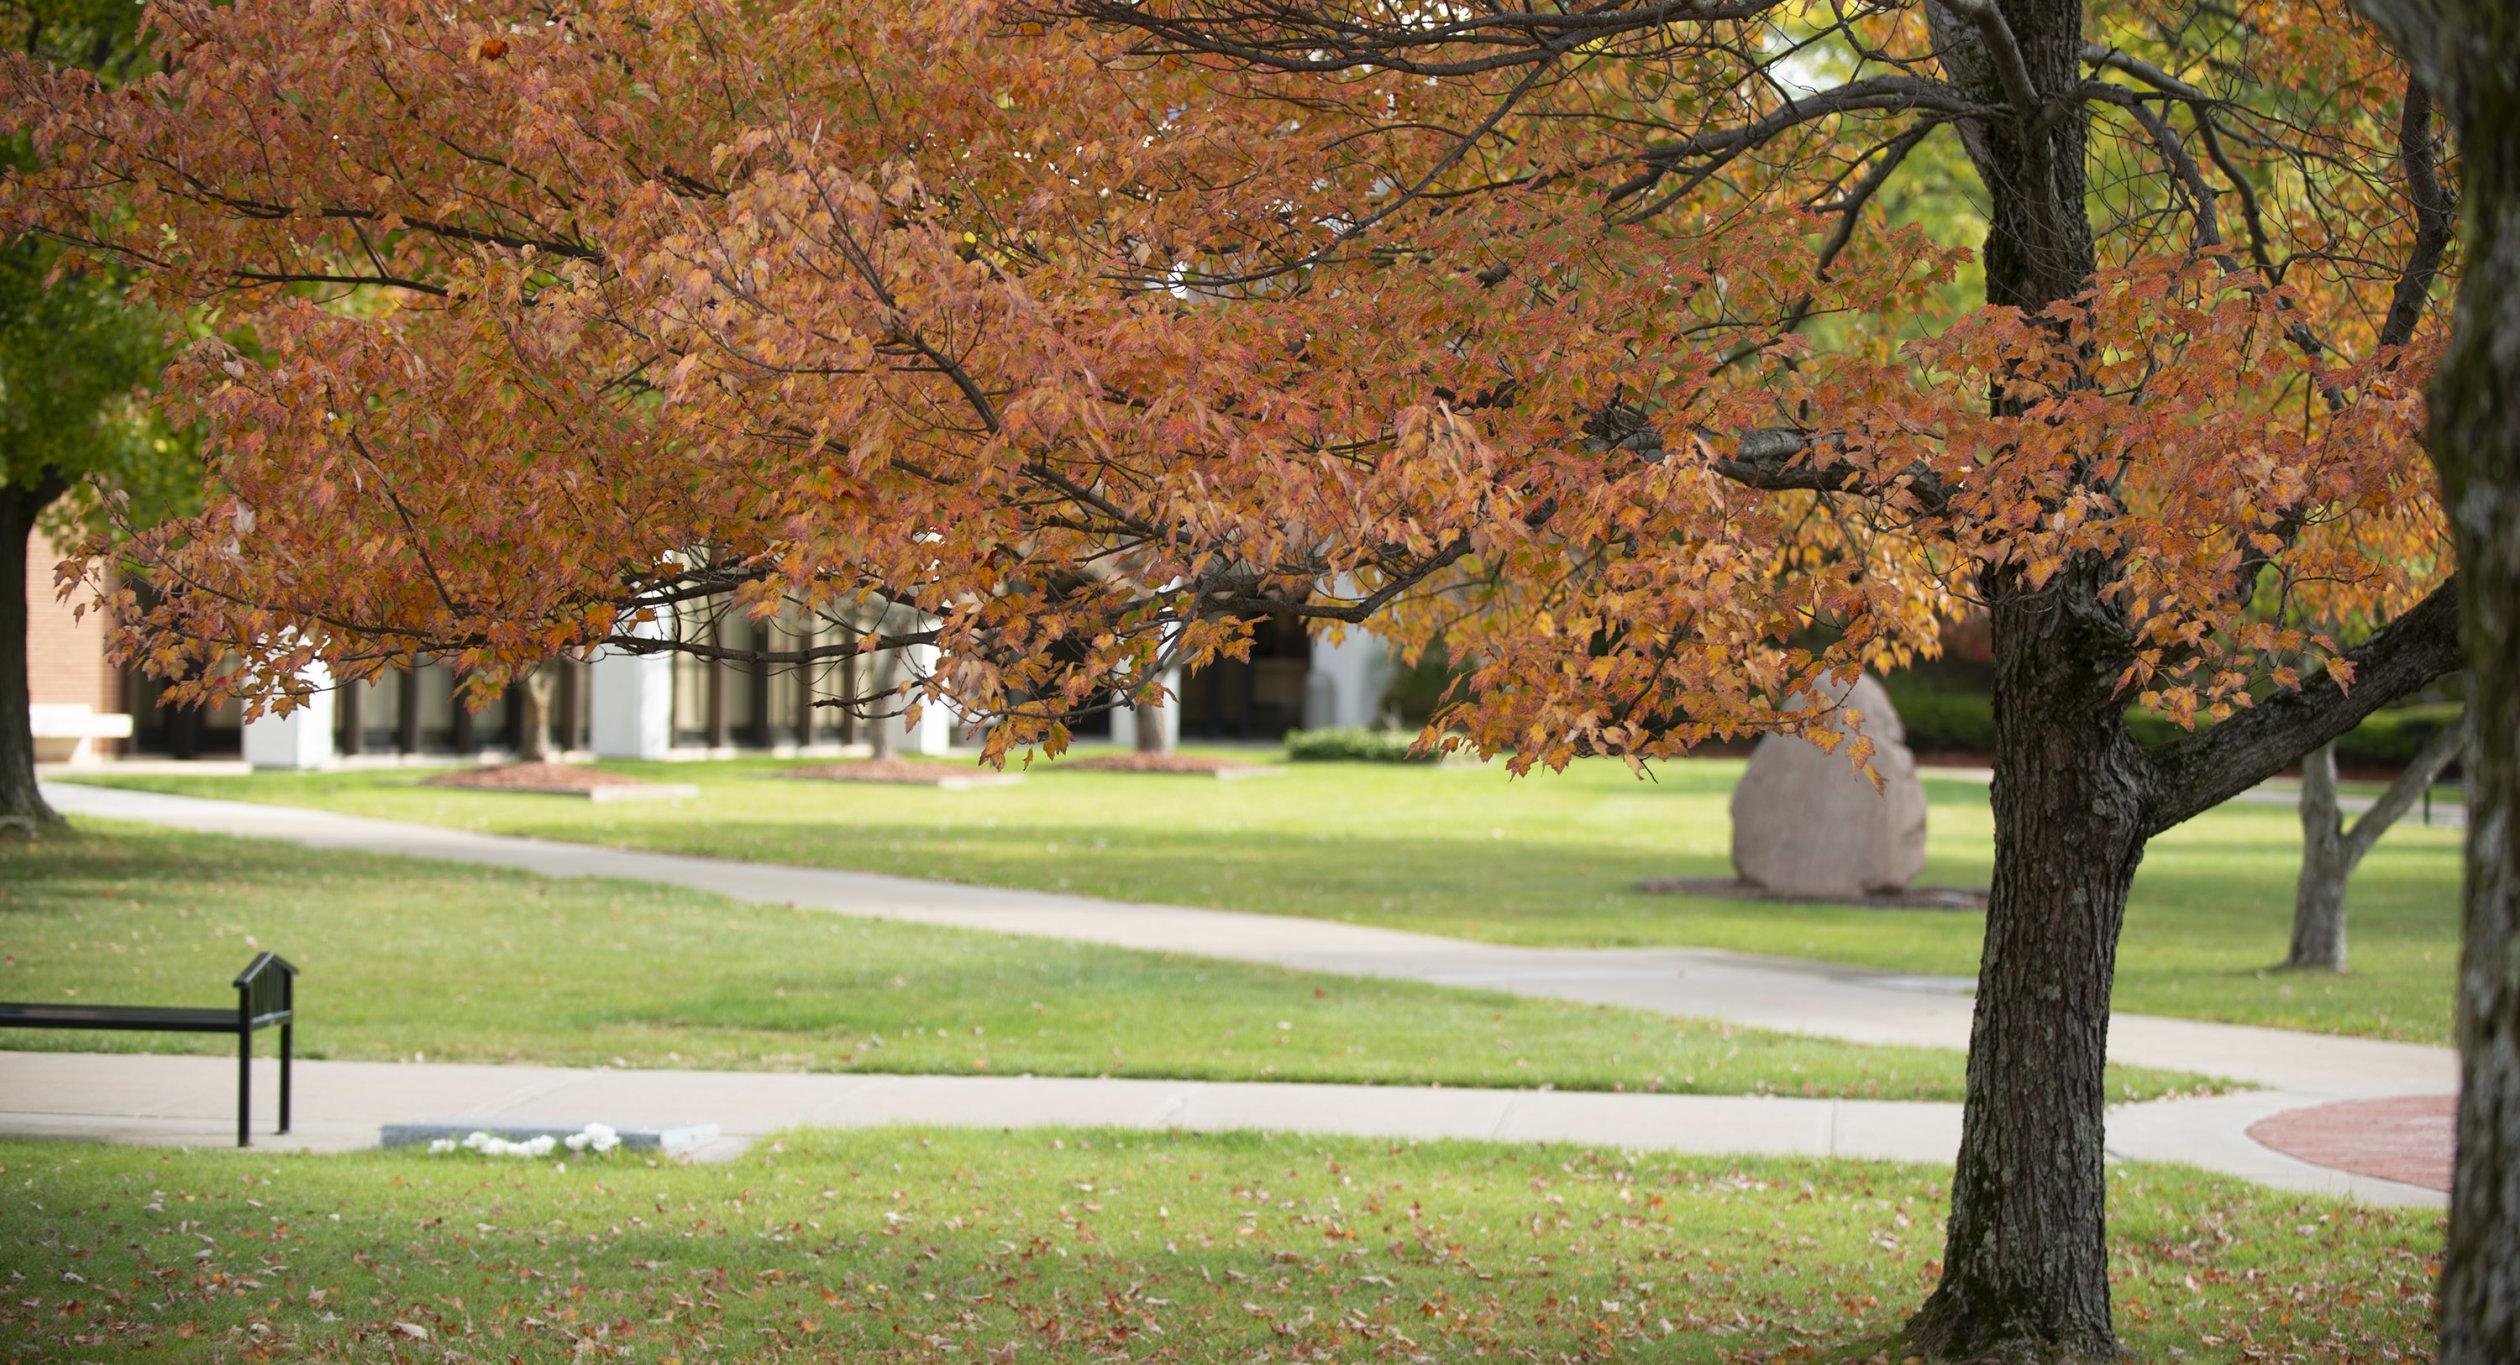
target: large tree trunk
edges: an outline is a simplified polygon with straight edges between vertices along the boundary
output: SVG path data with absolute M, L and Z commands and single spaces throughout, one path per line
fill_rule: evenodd
M 58 816 L 43 799 L 34 774 L 34 739 L 31 733 L 28 636 L 29 627 L 27 558 L 36 517 L 63 489 L 51 481 L 28 487 L 0 486 L 0 828 L 21 828 L 31 833 L 60 823 Z
M 2423 14 L 2418 36 L 2443 45 L 2433 70 L 2462 128 L 2462 197 L 2469 235 L 2451 345 L 2433 381 L 2430 438 L 2457 547 L 2474 742 L 2467 772 L 2466 914 L 2456 1025 L 2462 1065 L 2456 1164 L 2441 1304 L 2441 1360 L 2459 1363 L 2520 1361 L 2520 137 L 2520 13 L 2503 0 L 2467 0 L 2450 16 Z
M 1910 1344 L 1927 1354 L 1968 1359 L 2006 1355 L 2108 1357 L 2116 1354 L 2107 1277 L 2102 1082 L 2117 937 L 2144 837 L 2145 771 L 2114 686 L 2124 649 L 2122 622 L 2097 596 L 2108 566 L 2078 560 L 2035 591 L 2009 568 L 1986 573 L 1996 655 L 1995 855 L 1942 1277 L 1907 1329 Z M 1947 75 L 1984 104 L 2021 110 L 2025 100 L 2046 102 L 2046 114 L 1961 123 L 1962 139 L 1989 197 L 1989 227 L 1982 256 L 1987 301 L 2033 314 L 2088 287 L 2097 260 L 2084 203 L 2088 115 L 2067 97 L 2079 82 L 2084 29 L 2080 0 L 1930 0 L 1926 12 Z M 1989 398 L 1996 412 L 2020 410 L 1999 385 Z
M 2457 1034 L 2462 1064 L 2455 1179 L 2442 1298 L 2443 1362 L 2520 1361 L 2520 405 L 2510 397 L 2520 391 L 2520 194 L 2505 201 L 2495 277 L 2500 353 L 2487 362 L 2484 344 L 2463 345 L 2453 363 L 2471 375 L 2444 388 L 2492 386 L 2500 391 L 2499 431 L 2455 413 L 2440 425 L 2465 437 L 2463 470 L 2444 460 L 2464 584 L 2464 625 L 2474 679 L 2475 760 L 2467 767 L 2468 826 L 2465 929 L 2459 982 Z M 2474 256 L 2463 296 L 2484 312 L 2478 280 L 2489 273 Z M 2503 122 L 2501 157 L 2516 159 Z M 2493 154 L 2471 141 L 2470 158 Z M 2520 121 L 2520 100 L 2503 117 Z M 2520 190 L 2520 165 L 2515 165 L 2513 189 Z
M 2142 851 L 2143 773 L 2141 755 L 2126 729 L 2084 585 L 2058 582 L 2046 593 L 2004 592 L 1993 610 L 1996 661 L 1995 862 L 1971 1039 L 1963 1136 L 1954 1179 L 1942 1279 L 1909 1328 L 1911 1345 L 1932 1355 L 1971 1359 L 2017 1353 L 2043 1358 L 2114 1355 L 2106 1256 L 2103 1081 L 2115 950 L 2131 880 Z

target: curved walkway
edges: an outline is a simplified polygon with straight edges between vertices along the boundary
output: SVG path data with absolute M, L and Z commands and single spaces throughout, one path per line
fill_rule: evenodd
M 1631 1007 L 1866 1043 L 1966 1047 L 1970 1020 L 1969 982 L 1697 949 L 1558 949 L 1511 947 L 1311 919 L 1119 902 L 841 871 L 699 858 L 493 835 L 303 809 L 48 783 L 45 795 L 62 812 L 295 842 L 307 846 L 444 859 L 551 875 L 620 877 L 842 913 L 1251 961 L 1340 974 L 1397 978 Z M 2336 1101 L 2442 1094 L 2456 1090 L 2456 1054 L 2436 1047 L 2138 1015 L 2115 1016 L 2109 1053 L 2121 1063 L 2203 1072 L 2264 1087 L 2242 1094 L 2118 1107 L 2110 1116 L 2109 1149 L 2121 1157 L 2184 1161 L 2288 1188 L 2339 1190 L 2386 1203 L 2442 1204 L 2439 1192 L 2302 1162 L 2250 1139 L 2249 1126 L 2290 1109 Z M 1299 1091 L 1356 1092 L 1338 1105 L 1351 1112 L 1368 1097 L 1457 1097 L 1487 1092 L 1261 1085 L 1257 1116 L 1275 1116 Z M 1654 1124 L 1695 1124 L 1678 1106 L 1715 1104 L 1715 1097 L 1554 1095 L 1554 1101 L 1656 1105 Z M 1180 1083 L 921 1078 L 927 1083 L 1184 1087 Z M 1943 1160 L 1957 1142 L 1956 1106 L 1898 1105 L 1897 1110 L 1950 1110 Z M 0 1110 L 18 1109 L 14 1067 L 0 1073 Z M 1839 1106 L 1848 1102 L 1721 1098 L 1723 1104 Z M 1010 1121 L 975 1087 L 972 1100 L 992 1123 Z M 1585 1141 L 1632 1142 L 1620 1123 Z M 863 1083 L 874 1078 L 784 1078 Z M 1750 1146 L 1722 1150 L 1807 1150 Z

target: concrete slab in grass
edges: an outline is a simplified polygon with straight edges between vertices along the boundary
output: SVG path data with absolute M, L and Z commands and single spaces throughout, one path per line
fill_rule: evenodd
M 699 795 L 698 785 L 685 783 L 640 783 L 583 787 L 530 785 L 474 788 L 481 791 L 584 799 L 593 803 L 635 802 L 686 799 Z
M 801 781 L 852 782 L 870 785 L 920 787 L 954 791 L 1017 785 L 1025 780 L 1022 774 L 991 772 L 958 772 L 948 771 L 932 775 L 922 774 L 867 776 L 832 773 L 793 774 Z
M 535 1124 L 486 1120 L 444 1120 L 387 1124 L 380 1129 L 380 1145 L 387 1148 L 422 1146 L 443 1139 L 459 1143 L 477 1131 L 515 1143 L 546 1136 L 560 1142 L 583 1131 L 589 1124 Z M 719 1128 L 713 1124 L 640 1125 L 618 1124 L 611 1126 L 623 1150 L 657 1152 L 669 1156 L 689 1153 L 719 1140 Z

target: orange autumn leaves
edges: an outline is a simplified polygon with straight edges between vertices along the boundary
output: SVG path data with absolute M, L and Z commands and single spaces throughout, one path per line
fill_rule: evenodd
M 2281 339 L 2289 320 L 2367 308 L 2352 280 L 2276 292 L 2181 252 L 2118 260 L 2087 302 L 2042 325 L 1989 309 L 1901 343 L 1967 259 L 1915 227 L 1870 226 L 1817 282 L 1807 190 L 1840 153 L 1821 137 L 1780 154 L 1754 193 L 1625 221 L 1602 206 L 1637 161 L 1612 111 L 1635 91 L 1580 67 L 1548 81 L 1347 71 L 1334 82 L 1121 57 L 1097 34 L 1029 23 L 1003 3 L 589 3 L 528 24 L 493 6 L 389 0 L 219 4 L 153 5 L 168 70 L 111 95 L 77 75 L 11 66 L 7 99 L 44 165 L 0 189 L 0 215 L 135 261 L 150 295 L 215 310 L 231 339 L 199 345 L 169 380 L 172 406 L 206 431 L 215 496 L 204 515 L 139 540 L 160 598 L 127 619 L 150 665 L 205 689 L 274 697 L 315 658 L 354 679 L 427 651 L 454 656 L 486 691 L 549 653 L 592 647 L 679 601 L 722 594 L 759 617 L 800 607 L 850 618 L 853 649 L 916 638 L 941 650 L 908 699 L 1000 718 L 992 746 L 1065 742 L 1065 717 L 1121 679 L 1248 648 L 1250 622 L 1271 608 L 1362 617 L 1409 645 L 1442 636 L 1479 671 L 1448 723 L 1478 747 L 1553 763 L 1587 750 L 1644 756 L 1803 719 L 1780 700 L 1825 672 L 1924 654 L 1991 564 L 2038 576 L 2078 551 L 2109 553 L 2139 689 L 2174 711 L 2213 711 L 2325 646 L 2281 609 L 2389 610 L 2439 574 L 2439 527 L 2414 446 L 2416 383 L 2393 357 L 2311 357 Z M 1782 427 L 1861 481 L 1839 491 L 1762 491 L 1724 473 L 1740 432 Z M 1643 413 L 1660 445 L 1603 448 L 1586 424 L 1610 406 Z M 2269 602 L 2232 588 L 2252 548 L 2273 561 Z M 1804 310 L 1832 321 L 1824 342 L 1792 330 Z M 2023 402 L 1989 416 L 1995 383 Z

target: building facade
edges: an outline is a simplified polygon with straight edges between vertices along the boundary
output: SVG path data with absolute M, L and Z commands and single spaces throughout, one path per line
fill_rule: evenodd
M 237 703 L 199 709 L 168 704 L 162 683 L 108 663 L 100 614 L 55 599 L 50 588 L 58 552 L 39 536 L 29 550 L 30 678 L 40 744 L 45 728 L 90 733 L 82 749 L 53 741 L 41 756 L 60 761 L 101 761 L 124 755 L 179 759 L 245 759 L 261 768 L 315 768 L 337 764 L 496 757 L 519 749 L 529 713 L 521 687 L 477 714 L 457 702 L 458 675 L 446 664 L 423 661 L 363 683 L 321 689 L 310 704 L 289 716 L 244 721 Z M 856 659 L 817 669 L 747 667 L 683 655 L 601 650 L 587 661 L 554 660 L 548 721 L 554 750 L 603 758 L 674 759 L 750 753 L 833 753 L 868 742 L 872 725 L 904 722 L 862 720 L 824 702 L 860 687 Z M 1393 671 L 1384 643 L 1354 630 L 1339 643 L 1313 639 L 1291 623 L 1263 622 L 1248 660 L 1225 660 L 1168 681 L 1176 699 L 1163 718 L 1185 740 L 1274 742 L 1292 728 L 1377 725 Z M 977 740 L 977 732 L 942 708 L 930 707 L 900 737 L 900 752 L 934 754 Z M 717 620 L 703 627 L 716 642 L 752 649 L 818 639 L 782 624 Z M 1082 726 L 1082 737 L 1133 741 L 1138 717 L 1121 707 Z

